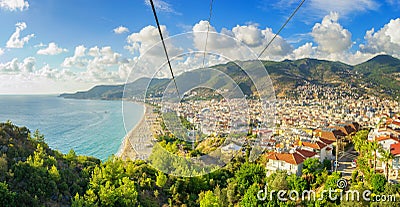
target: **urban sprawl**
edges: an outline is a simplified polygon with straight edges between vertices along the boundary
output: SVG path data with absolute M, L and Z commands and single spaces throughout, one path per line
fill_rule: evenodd
M 246 136 L 236 138 L 237 142 L 221 147 L 221 152 L 227 153 L 240 150 L 241 146 L 234 143 L 244 143 L 246 138 L 250 135 L 256 136 L 255 143 L 264 149 L 267 157 L 266 169 L 269 174 L 279 170 L 284 170 L 291 174 L 301 175 L 303 162 L 308 158 L 317 158 L 322 162 L 328 159 L 332 164 L 332 170 L 346 170 L 343 164 L 350 159 L 350 164 L 346 167 L 351 168 L 356 162 L 357 154 L 345 148 L 347 142 L 361 129 L 369 129 L 368 141 L 378 143 L 385 150 L 391 153 L 394 157 L 391 161 L 389 171 L 393 179 L 397 179 L 400 168 L 400 107 L 398 102 L 391 99 L 367 94 L 359 94 L 356 88 L 348 87 L 340 87 L 322 86 L 305 83 L 290 92 L 292 98 L 280 98 L 272 101 L 260 101 L 252 99 L 234 99 L 230 100 L 222 99 L 201 100 L 191 99 L 178 103 L 163 103 L 161 109 L 163 114 L 172 111 L 184 118 L 191 123 L 193 130 L 199 131 L 204 135 L 216 137 L 232 133 L 243 132 Z M 387 163 L 383 163 L 378 160 L 377 169 L 383 172 Z M 156 105 L 160 105 L 157 98 L 145 100 Z M 159 126 L 156 133 L 161 134 L 169 132 L 168 127 L 163 131 Z M 192 97 L 199 96 L 196 92 L 191 91 L 186 97 Z M 152 117 L 153 120 L 163 120 Z M 377 153 L 378 158 L 381 153 Z

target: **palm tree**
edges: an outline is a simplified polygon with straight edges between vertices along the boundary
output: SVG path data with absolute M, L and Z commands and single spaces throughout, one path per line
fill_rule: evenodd
M 371 169 L 373 166 L 372 162 L 373 156 L 373 146 L 372 142 L 365 141 L 361 147 L 361 151 L 363 152 L 363 158 L 364 156 L 367 160 L 368 158 L 368 165 Z
M 364 130 L 357 132 L 355 136 L 353 137 L 352 141 L 354 145 L 354 149 L 359 152 L 361 157 L 363 156 L 363 149 L 365 146 L 368 134 L 368 130 Z
M 370 150 L 373 152 L 374 156 L 374 172 L 376 172 L 377 158 L 377 151 L 381 149 L 382 146 L 380 144 L 379 145 L 377 141 L 372 141 L 374 142 L 370 142 L 368 143 L 369 145 Z
M 394 158 L 393 154 L 390 153 L 390 151 L 388 151 L 381 149 L 380 152 L 381 156 L 380 160 L 385 163 L 385 171 L 386 175 L 385 175 L 387 180 L 389 180 L 389 162 Z

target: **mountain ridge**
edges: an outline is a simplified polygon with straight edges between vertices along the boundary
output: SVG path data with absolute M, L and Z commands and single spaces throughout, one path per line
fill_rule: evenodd
M 309 82 L 316 85 L 328 85 L 337 87 L 343 85 L 350 85 L 357 87 L 361 90 L 365 90 L 376 95 L 386 95 L 397 99 L 400 95 L 400 60 L 388 55 L 378 55 L 362 63 L 353 66 L 336 61 L 321 60 L 310 58 L 306 58 L 295 60 L 285 60 L 280 62 L 272 61 L 261 61 L 266 69 L 273 84 L 277 96 L 282 97 L 286 96 L 288 91 L 292 90 L 305 82 Z M 123 97 L 135 97 L 142 98 L 148 84 L 147 96 L 160 96 L 167 86 L 170 81 L 169 79 L 159 79 L 141 78 L 131 83 L 119 85 L 106 85 L 96 86 L 87 91 L 83 91 L 70 94 L 61 94 L 59 97 L 81 99 L 120 99 Z M 216 65 L 211 67 L 229 75 L 235 82 L 240 83 L 240 87 L 246 95 L 251 95 L 255 90 L 254 86 L 250 80 L 239 66 L 232 62 Z M 196 71 L 189 71 L 178 76 L 177 79 L 185 77 L 196 77 Z M 208 84 L 222 86 L 215 77 L 207 77 L 210 78 Z M 252 61 L 245 61 L 244 63 L 252 64 Z M 201 76 L 207 76 L 204 71 Z M 267 78 L 261 76 L 256 78 Z M 125 90 L 124 96 L 124 88 L 129 90 Z

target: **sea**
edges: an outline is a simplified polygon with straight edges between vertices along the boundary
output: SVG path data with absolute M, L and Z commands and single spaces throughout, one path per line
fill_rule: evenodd
M 0 122 L 10 121 L 15 125 L 28 127 L 32 133 L 37 129 L 44 135 L 46 143 L 53 149 L 61 151 L 63 153 L 67 153 L 72 149 L 78 154 L 92 156 L 105 160 L 112 155 L 117 153 L 125 135 L 131 129 L 139 122 L 144 113 L 144 106 L 131 102 L 114 101 L 100 100 L 86 100 L 66 99 L 52 95 L 0 95 Z M 129 115 L 123 116 L 123 111 Z

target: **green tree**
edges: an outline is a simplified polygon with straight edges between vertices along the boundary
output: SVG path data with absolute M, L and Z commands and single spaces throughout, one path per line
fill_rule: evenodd
M 353 136 L 352 141 L 354 145 L 354 149 L 359 152 L 361 157 L 363 156 L 363 146 L 365 146 L 369 131 L 367 130 L 360 130 Z
M 6 154 L 2 154 L 2 156 L 0 158 L 0 180 L 5 180 L 6 174 L 8 171 L 8 165 L 7 156 Z
M 324 159 L 322 163 L 322 167 L 326 170 L 329 170 L 327 171 L 331 170 L 332 166 L 331 160 L 327 159 Z
M 77 193 L 73 199 L 72 199 L 71 203 L 71 207 L 93 207 L 97 206 L 95 204 L 90 202 L 91 201 L 86 200 L 82 197 L 80 197 L 78 193 Z
M 134 182 L 127 177 L 123 177 L 121 181 L 120 182 L 119 187 L 115 189 L 115 192 L 117 196 L 117 199 L 115 203 L 115 206 L 119 206 L 128 207 L 135 206 L 137 202 L 138 193 L 136 190 Z
M 58 170 L 55 166 L 56 165 L 52 165 L 52 166 L 49 170 L 49 172 L 48 170 L 50 176 L 54 181 L 58 182 L 61 178 Z
M 243 197 L 242 201 L 240 202 L 240 206 L 247 207 L 252 207 L 257 206 L 259 202 L 257 198 L 257 194 L 259 190 L 258 184 L 254 183 L 246 192 Z
M 390 179 L 389 178 L 389 170 L 390 170 L 389 166 L 390 166 L 389 162 L 394 159 L 394 155 L 389 151 L 383 150 L 381 147 L 380 152 L 381 156 L 380 160 L 385 163 L 385 172 L 386 180 Z
M 64 156 L 66 160 L 67 158 L 68 161 L 72 161 L 76 159 L 77 157 L 77 156 L 74 150 L 72 149 Z
M 272 175 L 271 175 L 273 179 L 268 183 L 271 188 L 272 189 L 277 191 L 282 190 L 289 190 L 289 184 L 286 178 L 287 176 L 287 175 L 286 171 L 279 171 Z
M 325 186 L 325 190 L 333 189 L 337 189 L 338 188 L 337 183 L 337 182 L 341 177 L 340 173 L 338 172 L 334 172 L 330 175 L 329 175 L 326 181 Z
M 45 140 L 44 135 L 40 133 L 38 129 L 37 128 L 34 132 L 32 139 L 33 140 L 37 142 L 38 143 L 43 144 L 48 145 L 46 144 L 45 144 Z
M 377 151 L 381 149 L 381 145 L 379 145 L 377 141 L 372 141 L 374 142 L 369 142 L 370 148 L 373 153 L 374 159 L 373 165 L 374 167 L 374 172 L 376 172 L 377 158 Z
M 298 177 L 298 176 L 294 174 L 290 174 L 286 179 L 288 183 L 289 188 L 290 190 L 294 190 L 298 192 L 303 192 L 307 187 L 307 181 L 302 178 L 303 177 Z
M 211 191 L 206 191 L 205 193 L 203 192 L 200 193 L 199 198 L 200 207 L 220 207 L 221 205 L 219 198 Z
M 260 166 L 262 165 L 246 162 L 240 167 L 239 171 L 235 174 L 235 177 L 238 187 L 239 192 L 242 196 L 246 190 L 254 183 L 261 183 L 261 182 L 265 175 L 265 172 L 264 167 Z
M 380 193 L 384 191 L 385 189 L 385 185 L 387 181 L 385 177 L 386 176 L 384 176 L 380 174 L 373 174 L 371 178 L 371 187 L 372 187 L 374 192 L 376 193 Z
M 156 185 L 161 188 L 164 187 L 164 186 L 166 183 L 168 179 L 166 175 L 162 172 L 160 170 L 157 174 L 156 181 Z
M 307 182 L 311 184 L 314 183 L 317 176 L 322 170 L 322 165 L 318 158 L 307 158 L 303 163 L 303 168 L 302 170 L 303 176 L 307 181 Z M 315 187 L 314 185 L 311 186 Z
M 16 193 L 11 191 L 8 189 L 8 185 L 6 183 L 0 182 L 0 202 L 1 206 L 7 207 L 16 206 L 15 200 L 16 194 Z
M 315 175 L 316 174 L 321 170 L 322 166 L 318 158 L 308 158 L 303 162 L 303 166 L 302 173 L 304 174 L 308 174 L 310 173 Z

